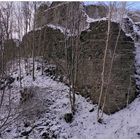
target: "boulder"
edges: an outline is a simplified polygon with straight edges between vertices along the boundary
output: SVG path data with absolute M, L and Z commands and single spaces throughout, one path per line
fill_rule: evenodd
M 73 119 L 73 114 L 71 113 L 66 113 L 64 116 L 64 118 L 67 123 L 71 123 Z

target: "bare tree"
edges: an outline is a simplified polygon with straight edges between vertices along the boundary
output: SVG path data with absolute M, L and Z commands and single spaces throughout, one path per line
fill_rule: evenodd
M 77 78 L 78 68 L 78 64 L 80 60 L 79 61 L 80 47 L 79 35 L 80 33 L 80 23 L 82 18 L 81 15 L 81 4 L 78 4 L 77 7 L 77 12 L 76 16 L 74 16 L 75 12 L 74 14 L 73 7 L 74 9 L 73 4 L 70 6 L 71 7 L 67 9 L 68 17 L 70 17 L 72 18 L 71 21 L 67 20 L 66 22 L 65 39 L 65 57 L 67 69 L 67 77 L 69 81 L 70 91 L 69 89 L 70 102 L 71 106 L 71 110 L 74 115 L 75 112 L 76 93 L 76 86 Z M 69 30 L 72 35 L 69 39 L 67 36 L 67 31 L 69 21 L 71 25 Z
M 0 5 L 1 10 L 2 24 L 3 25 L 5 34 L 5 38 L 7 39 L 11 38 L 9 37 L 12 36 L 12 26 L 13 22 L 12 18 L 13 10 L 13 2 L 2 2 Z
M 17 44 L 16 44 L 18 48 L 18 56 L 19 62 L 18 60 L 19 66 L 19 76 L 20 88 L 22 88 L 21 75 L 21 46 L 20 48 L 19 41 L 21 40 L 22 36 L 22 28 L 23 30 L 22 25 L 22 20 L 21 11 L 21 7 L 17 7 L 16 17 L 17 21 L 17 27 L 18 39 L 19 39 L 18 41 L 17 39 Z
M 4 72 L 4 48 L 3 44 L 4 38 L 3 30 L 2 19 L 2 14 L 0 9 L 0 43 L 1 57 L 0 61 L 1 65 L 1 70 L 2 76 L 3 78 Z
M 98 121 L 101 119 L 99 115 L 100 111 L 99 113 L 101 104 L 101 100 L 103 93 L 104 86 L 105 80 L 105 65 L 107 54 L 107 52 L 109 44 L 109 40 L 111 25 L 111 1 L 109 5 L 109 9 L 108 24 L 107 37 L 105 49 L 103 60 L 103 63 L 101 77 L 101 87 L 99 99 L 98 104 L 97 118 L 97 122 Z
M 33 62 L 33 66 L 32 77 L 34 81 L 35 79 L 35 19 L 34 19 L 33 26 L 33 42 L 32 55 Z M 34 17 L 35 17 L 36 12 L 37 8 L 36 5 L 37 7 L 36 2 L 33 2 L 34 12 Z
M 98 121 L 103 118 L 103 113 L 106 102 L 108 92 L 111 79 L 111 75 L 113 66 L 114 59 L 115 57 L 116 51 L 118 44 L 120 36 L 121 31 L 122 23 L 123 18 L 126 12 L 126 2 L 118 2 L 120 3 L 112 2 L 114 3 L 110 3 L 109 7 L 109 11 L 108 26 L 107 38 L 106 43 L 105 51 L 103 61 L 103 69 L 101 77 L 102 75 L 102 82 L 100 95 L 98 105 L 97 119 Z M 109 44 L 110 28 L 111 18 L 112 20 L 113 15 L 117 15 L 118 18 L 119 16 L 119 30 L 116 40 L 114 48 L 113 55 L 111 61 L 108 77 L 106 90 L 104 92 L 105 92 L 102 106 L 101 111 L 102 111 L 101 116 L 99 116 L 99 112 L 101 104 L 101 100 L 103 92 L 104 88 L 104 86 L 105 80 L 104 82 L 105 65 L 107 53 L 108 48 Z M 127 102 L 128 104 L 128 99 Z M 129 87 L 130 89 L 130 86 Z

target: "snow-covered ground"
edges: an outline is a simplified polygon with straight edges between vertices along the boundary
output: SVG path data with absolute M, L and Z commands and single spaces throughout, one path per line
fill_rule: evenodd
M 12 104 L 16 110 L 17 107 L 20 112 L 20 116 L 12 121 L 10 125 L 3 131 L 1 133 L 0 137 L 5 138 L 80 138 L 114 138 L 140 138 L 140 103 L 140 97 L 138 97 L 126 108 L 114 114 L 110 115 L 104 114 L 103 119 L 103 123 L 97 122 L 97 105 L 91 103 L 89 99 L 86 99 L 80 95 L 76 95 L 76 112 L 73 119 L 72 123 L 66 123 L 64 116 L 65 114 L 70 112 L 69 92 L 69 88 L 63 83 L 59 82 L 59 80 L 54 81 L 51 77 L 45 75 L 41 75 L 41 69 L 36 70 L 38 66 L 41 67 L 41 63 L 38 61 L 36 61 L 35 66 L 35 81 L 32 80 L 32 67 L 29 75 L 26 75 L 24 60 L 22 60 L 21 65 L 21 74 L 23 78 L 21 81 L 23 88 L 28 87 L 34 89 L 34 94 L 32 98 L 28 101 L 24 103 L 21 103 L 20 98 L 20 85 L 19 81 L 15 80 L 12 84 L 11 92 Z M 136 75 L 136 79 L 140 79 L 140 74 L 139 70 L 140 66 L 140 42 L 135 43 L 136 51 L 136 66 L 138 75 Z M 15 78 L 19 77 L 20 72 L 17 63 L 11 68 L 11 76 Z M 92 19 L 87 16 L 87 23 L 98 21 L 106 20 L 106 18 L 98 19 Z M 61 27 L 57 27 L 53 25 L 47 25 L 52 28 L 57 29 L 64 33 L 65 29 Z M 133 26 L 135 32 L 140 36 L 139 29 Z M 4 112 L 2 109 L 0 116 L 5 116 Z M 29 58 L 30 66 L 32 65 L 32 60 Z M 9 89 L 6 89 L 6 94 L 9 94 Z M 136 84 L 140 85 L 139 80 Z
M 132 103 L 126 108 L 110 116 L 105 114 L 104 115 L 102 124 L 97 122 L 97 105 L 93 105 L 89 100 L 79 95 L 76 95 L 76 113 L 72 122 L 73 123 L 67 123 L 64 119 L 64 114 L 69 113 L 70 111 L 70 105 L 69 100 L 68 87 L 62 83 L 57 81 L 52 80 L 49 76 L 41 75 L 41 70 L 36 70 L 35 75 L 36 78 L 34 82 L 31 75 L 25 76 L 24 61 L 22 61 L 22 77 L 23 75 L 22 83 L 24 87 L 31 87 L 36 89 L 36 95 L 37 99 L 31 98 L 28 104 L 24 103 L 24 107 L 27 108 L 27 115 L 25 116 L 23 114 L 10 125 L 1 133 L 1 138 L 62 138 L 140 138 L 140 123 L 139 125 L 140 117 L 140 97 L 136 98 L 133 103 Z M 19 92 L 20 86 L 19 81 L 15 81 L 12 85 L 12 93 L 15 99 L 13 100 L 17 103 L 14 105 L 20 106 L 20 96 Z M 16 78 L 19 74 L 19 69 L 15 66 L 14 72 L 10 75 Z M 34 114 L 30 116 L 31 111 L 30 106 L 34 107 L 32 111 Z M 36 109 L 38 103 L 41 108 Z M 30 124 L 25 127 L 25 122 Z M 36 111 L 40 111 L 37 116 Z M 37 67 L 37 61 L 35 66 Z M 93 110 L 91 113 L 91 109 Z

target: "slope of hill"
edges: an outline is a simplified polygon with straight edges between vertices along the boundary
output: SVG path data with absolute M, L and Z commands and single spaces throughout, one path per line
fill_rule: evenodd
M 20 98 L 20 92 L 19 94 L 20 87 L 19 82 L 15 80 L 11 85 L 11 91 L 13 99 L 11 103 L 15 109 L 12 113 L 18 110 L 20 112 L 16 112 L 16 118 L 15 116 L 8 121 L 9 124 L 6 125 L 6 127 L 0 129 L 1 131 L 1 138 L 140 138 L 140 132 L 139 117 L 140 109 L 139 111 L 140 103 L 140 97 L 137 97 L 133 103 L 132 103 L 126 108 L 112 115 L 108 115 L 104 114 L 104 118 L 101 123 L 98 123 L 96 119 L 97 117 L 97 105 L 94 105 L 81 96 L 76 94 L 76 113 L 71 123 L 66 123 L 64 117 L 66 113 L 70 113 L 70 105 L 69 100 L 68 87 L 62 83 L 56 80 L 55 81 L 49 77 L 41 74 L 41 70 L 36 70 L 35 77 L 36 75 L 36 79 L 33 83 L 31 75 L 26 76 L 24 66 L 24 61 L 22 61 L 22 70 L 21 72 L 23 77 L 22 84 L 26 87 L 34 89 L 33 96 L 29 99 L 21 103 Z M 11 76 L 16 79 L 19 74 L 19 70 L 15 64 L 15 69 L 11 71 Z M 36 61 L 36 68 L 39 67 L 40 63 Z M 6 94 L 10 91 L 6 88 Z
M 0 79 L 0 90 L 1 94 L 4 99 L 3 105 L 1 104 L 2 108 L 0 111 L 0 138 L 70 138 L 117 138 L 140 138 L 140 126 L 139 122 L 140 118 L 140 96 L 138 95 L 135 100 L 131 103 L 125 108 L 121 110 L 118 108 L 119 111 L 111 115 L 103 114 L 103 119 L 98 122 L 97 119 L 97 111 L 98 107 L 97 104 L 93 104 L 89 98 L 83 98 L 80 94 L 76 93 L 76 112 L 72 117 L 71 111 L 71 107 L 69 97 L 69 88 L 62 80 L 60 75 L 54 75 L 56 67 L 56 64 L 49 64 L 40 58 L 36 56 L 35 63 L 35 81 L 32 80 L 32 65 L 33 60 L 30 58 L 28 58 L 28 73 L 26 69 L 24 57 L 21 61 L 20 64 L 18 59 L 8 63 L 9 76 L 4 79 Z M 135 55 L 135 62 L 131 63 L 135 66 L 135 75 L 134 75 L 136 82 L 137 93 L 139 94 L 140 90 L 140 38 L 140 30 L 139 23 L 135 23 L 130 17 L 125 15 L 123 19 L 123 24 L 121 32 L 122 34 L 122 38 L 126 41 L 124 46 L 123 42 L 121 42 L 120 48 L 123 49 L 123 46 L 128 47 L 127 43 L 132 44 L 130 52 L 124 54 L 131 53 L 128 55 L 128 59 L 131 59 L 130 55 Z M 107 19 L 103 16 L 103 18 L 97 19 L 91 17 L 85 13 L 81 16 L 83 16 L 86 24 L 83 29 L 82 34 L 80 39 L 84 42 L 88 41 L 88 45 L 93 43 L 90 39 L 96 38 L 96 42 L 98 38 L 101 39 L 101 36 L 96 36 L 98 29 L 102 34 L 107 32 L 100 27 L 106 27 Z M 65 28 L 64 26 L 53 24 L 56 22 L 46 25 L 45 23 L 43 27 L 36 28 L 35 32 L 39 33 L 43 29 L 46 27 L 49 31 L 54 33 L 54 36 L 47 36 L 46 38 L 52 39 L 48 44 L 46 43 L 49 47 L 54 45 L 57 38 L 61 43 L 64 38 Z M 114 18 L 112 22 L 116 30 L 113 33 L 117 30 L 118 32 L 118 21 Z M 74 36 L 70 32 L 70 30 L 67 30 L 68 37 Z M 59 5 L 59 6 L 63 3 L 53 3 L 52 7 Z M 90 61 L 91 55 L 85 60 Z M 84 78 L 83 77 L 84 81 L 91 79 L 89 75 L 89 79 Z M 89 74 L 90 69 L 88 69 L 86 74 Z M 119 67 L 123 61 L 119 61 Z M 104 46 L 105 43 L 102 43 L 100 47 Z M 37 34 L 36 33 L 36 38 L 40 39 Z M 42 63 L 43 65 L 43 74 L 42 76 Z M 54 20 L 57 22 L 61 22 L 60 20 Z M 83 75 L 82 73 L 79 77 L 81 78 Z M 96 46 L 100 46 L 98 42 Z M 57 46 L 56 50 L 58 50 L 57 44 L 55 44 Z M 97 69 L 99 72 L 99 65 Z M 34 44 L 38 47 L 37 43 Z M 98 75 L 95 72 L 94 75 Z M 122 85 L 121 81 L 119 84 Z M 27 38 L 29 37 L 27 34 Z M 62 47 L 63 45 L 59 45 Z M 85 67 L 85 65 L 81 67 Z M 110 50 L 109 55 L 110 57 Z

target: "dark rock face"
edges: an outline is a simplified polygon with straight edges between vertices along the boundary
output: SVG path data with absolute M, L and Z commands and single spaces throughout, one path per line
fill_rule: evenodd
M 30 126 L 30 122 L 25 122 L 24 125 L 24 127 L 29 127 Z
M 12 77 L 8 77 L 7 80 L 7 84 L 12 84 L 15 80 L 16 79 Z
M 133 29 L 133 25 L 129 18 L 124 18 L 123 21 L 124 28 L 127 33 L 131 33 L 131 35 L 134 31 Z
M 140 13 L 139 11 L 132 11 L 128 13 L 128 16 L 135 22 L 140 22 L 140 17 L 139 19 Z
M 17 58 L 18 54 L 17 52 L 18 52 L 17 44 L 16 43 L 13 39 L 8 39 L 10 40 L 5 40 L 4 43 L 4 49 L 5 47 L 4 52 L 4 64 L 3 65 L 4 69 L 3 67 L 4 70 L 7 68 L 5 67 L 7 62 L 9 62 L 9 61 L 14 59 Z M 2 53 L 0 53 L 0 75 L 2 72 Z M 2 52 L 1 48 L 0 51 Z
M 108 11 L 107 7 L 106 7 L 102 5 L 86 5 L 88 6 L 84 6 L 84 10 L 86 13 L 90 18 L 94 18 L 94 19 L 106 17 L 106 16 L 108 12 Z
M 134 70 L 134 44 L 131 38 L 130 37 L 126 37 L 123 31 L 121 31 L 121 34 L 119 38 L 119 42 L 118 43 L 114 61 L 109 85 L 107 84 L 108 82 L 109 72 L 115 44 L 116 42 L 117 35 L 119 31 L 119 27 L 117 23 L 112 22 L 111 25 L 111 34 L 109 42 L 109 48 L 108 48 L 106 61 L 105 68 L 105 82 L 104 86 L 102 102 L 104 98 L 107 87 L 108 87 L 107 95 L 107 99 L 104 111 L 109 114 L 121 109 L 122 108 L 126 106 L 127 99 L 129 98 L 129 102 L 130 102 L 136 97 L 135 92 Z M 94 103 L 98 103 L 99 96 L 101 87 L 101 77 L 103 61 L 105 46 L 107 27 L 107 22 L 105 21 L 101 21 L 103 22 L 99 22 L 91 23 L 90 28 L 91 31 L 87 32 L 85 31 L 81 33 L 82 49 L 81 56 L 85 57 L 84 58 L 83 60 L 79 65 L 79 70 L 78 74 L 77 87 L 84 96 L 85 93 L 92 99 Z M 131 88 L 129 89 L 130 84 Z M 86 89 L 87 92 L 85 92 L 85 89 Z
M 82 2 L 52 2 L 51 6 L 43 11 L 44 10 L 38 10 L 37 14 L 36 15 L 36 27 L 40 27 L 45 25 L 47 24 L 51 24 L 59 26 L 66 27 L 71 30 L 73 30 L 73 28 L 76 30 L 79 28 L 81 29 L 79 30 L 83 30 L 87 25 L 85 12 L 83 11 L 83 7 L 81 3 Z M 70 26 L 73 25 L 74 22 L 75 26 L 75 27 Z M 71 12 L 68 12 L 69 11 Z
M 50 139 L 50 137 L 48 133 L 46 132 L 45 131 L 42 135 L 42 138 L 45 139 Z
M 51 3 L 50 7 L 54 7 L 64 3 L 67 3 L 65 2 L 55 1 L 57 2 L 52 2 L 52 5 Z
M 51 6 L 49 7 L 45 5 L 41 5 L 37 11 L 36 16 L 36 27 L 40 27 L 45 25 L 48 24 L 58 25 L 66 28 L 70 30 L 70 31 L 74 29 L 75 30 L 80 29 L 80 31 L 84 30 L 85 28 L 88 24 L 86 20 L 87 18 L 87 14 L 90 18 L 94 18 L 94 19 L 106 17 L 106 16 L 108 12 L 108 8 L 104 5 L 85 5 L 81 2 L 52 2 Z M 74 27 L 70 26 L 73 25 L 74 25 Z
M 50 76 L 55 75 L 57 71 L 56 67 L 52 65 L 53 66 L 50 66 L 46 68 L 45 67 L 44 73 L 45 71 L 46 75 Z
M 117 37 L 119 30 L 119 24 L 112 22 L 111 25 L 111 30 L 109 42 L 105 67 L 105 83 L 104 85 L 102 102 L 103 104 L 103 100 L 105 92 L 108 87 L 107 96 L 107 100 L 105 106 L 104 112 L 109 113 L 107 114 L 113 113 L 121 109 L 126 106 L 127 100 L 129 104 L 136 97 L 135 92 L 134 69 L 134 43 L 131 38 L 126 36 L 122 29 L 121 32 L 118 43 L 114 61 L 109 85 L 108 84 L 108 80 L 111 62 Z M 79 45 L 80 47 L 79 52 L 78 75 L 77 73 L 76 89 L 79 93 L 86 97 L 90 97 L 90 98 L 94 103 L 98 103 L 101 85 L 101 75 L 102 71 L 103 59 L 105 48 L 107 32 L 107 21 L 102 21 L 98 22 L 91 23 L 89 29 L 81 32 L 80 37 Z M 65 49 L 64 34 L 60 32 L 57 28 L 56 30 L 48 27 L 44 27 L 41 31 L 35 31 L 36 39 L 36 55 L 41 55 L 41 52 L 38 54 L 37 48 L 38 44 L 38 39 L 41 38 L 41 41 L 44 45 L 45 51 L 44 49 L 45 58 L 50 62 L 48 63 L 57 65 L 59 70 L 60 70 L 60 74 L 66 75 L 67 71 L 66 67 L 65 54 Z M 67 41 L 68 49 L 68 62 L 70 59 L 71 55 L 71 47 L 69 42 L 71 38 L 74 38 L 74 43 L 77 38 L 73 37 L 69 37 Z M 28 39 L 32 38 L 32 32 L 31 32 L 23 38 L 24 42 Z M 28 47 L 32 47 L 31 41 Z
M 52 75 L 56 73 L 59 74 L 59 73 L 62 74 L 62 72 L 66 71 L 65 66 L 66 66 L 65 57 L 65 45 L 64 34 L 59 31 L 61 30 L 57 29 L 53 29 L 49 27 L 45 26 L 47 27 L 42 28 L 42 30 L 39 30 L 35 31 L 35 56 L 40 56 L 44 55 L 44 58 L 51 64 L 57 64 L 58 69 L 56 71 L 56 68 L 46 68 L 45 70 L 46 74 Z M 22 45 L 22 49 L 24 49 L 20 52 L 24 52 L 25 45 L 26 47 L 28 43 L 28 50 L 27 55 L 30 55 L 31 53 L 33 38 L 33 31 L 23 37 Z M 23 58 L 25 56 L 24 53 L 22 54 Z
M 15 78 L 8 76 L 10 77 L 5 77 L 0 79 L 0 90 L 4 90 L 6 87 L 10 88 L 10 86 L 15 80 Z
M 68 113 L 64 115 L 64 118 L 67 123 L 71 123 L 73 118 L 73 117 L 72 113 Z

